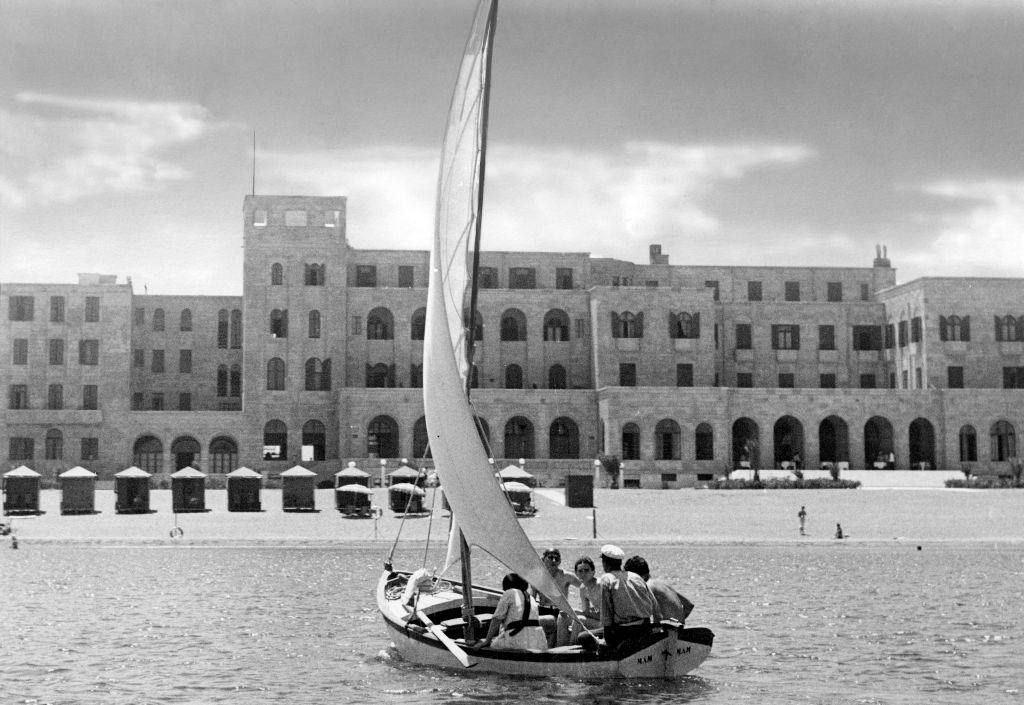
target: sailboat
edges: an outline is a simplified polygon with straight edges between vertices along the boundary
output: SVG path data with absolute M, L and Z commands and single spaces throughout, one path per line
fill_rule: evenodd
M 554 609 L 573 616 L 574 610 L 552 579 L 499 485 L 476 426 L 466 385 L 473 353 L 473 336 L 468 335 L 463 320 L 475 321 L 476 298 L 473 277 L 478 265 L 492 45 L 496 26 L 497 0 L 481 0 L 463 56 L 448 116 L 441 159 L 430 270 L 424 343 L 423 398 L 431 454 L 453 516 L 448 563 L 461 563 L 461 584 L 433 578 L 423 567 L 413 572 L 394 570 L 389 556 L 377 586 L 377 603 L 395 652 L 406 661 L 440 667 L 471 667 L 476 671 L 523 676 L 550 676 L 583 679 L 679 677 L 697 667 L 710 653 L 714 634 L 705 628 L 689 629 L 668 621 L 646 639 L 617 652 L 577 645 L 541 650 L 512 650 L 477 646 L 474 637 L 482 637 L 503 591 L 472 583 L 471 558 L 474 550 L 487 553 L 551 600 Z M 465 317 L 467 290 L 469 316 Z

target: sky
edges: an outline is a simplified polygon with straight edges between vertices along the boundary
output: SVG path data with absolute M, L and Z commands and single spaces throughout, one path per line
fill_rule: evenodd
M 659 243 L 676 265 L 871 266 L 877 242 L 884 244 L 901 283 L 923 276 L 1024 277 L 1024 4 L 1017 2 L 763 0 L 501 0 L 495 41 L 483 245 L 492 250 L 579 252 L 645 263 L 650 243 Z M 252 189 L 255 134 L 255 193 L 347 196 L 349 243 L 360 249 L 430 249 L 437 166 L 447 107 L 475 5 L 472 0 L 94 0 L 0 0 L 0 282 L 74 282 L 82 271 L 131 276 L 137 293 L 241 295 L 242 200 Z

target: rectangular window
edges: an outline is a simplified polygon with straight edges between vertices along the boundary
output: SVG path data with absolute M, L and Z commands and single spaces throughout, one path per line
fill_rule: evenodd
M 65 322 L 65 298 L 62 296 L 50 296 L 50 322 Z
M 30 321 L 34 319 L 34 297 L 30 296 L 11 296 L 9 299 L 9 320 L 14 321 Z
M 800 348 L 799 326 L 790 324 L 774 324 L 772 327 L 772 333 L 773 349 L 780 350 L 796 350 Z
M 88 384 L 90 385 L 83 385 L 83 393 L 82 410 L 97 410 L 99 406 L 98 399 L 98 385 Z
M 178 402 L 178 409 L 186 411 L 191 410 L 191 393 L 183 392 L 179 393 Z
M 356 265 L 356 280 L 355 285 L 358 287 L 365 287 L 372 288 L 377 286 L 377 277 L 376 266 L 372 265 Z
M 836 388 L 836 375 L 833 373 L 823 373 L 819 375 L 819 386 L 823 389 L 831 389 Z
M 575 320 L 576 338 L 581 339 L 586 338 L 588 334 L 588 329 L 587 320 L 583 318 L 579 318 Z
M 134 410 L 142 410 L 144 402 L 144 394 L 140 392 L 132 394 L 131 408 Z
M 873 374 L 860 374 L 860 388 L 865 389 L 871 389 L 876 387 L 876 376 Z
M 80 439 L 80 459 L 84 461 L 95 460 L 99 459 L 99 439 L 95 437 L 84 437 Z
M 85 322 L 98 322 L 100 319 L 100 297 L 96 296 L 85 296 Z
M 902 370 L 901 375 L 901 388 L 905 389 L 909 389 L 909 374 L 907 370 Z
M 154 373 L 165 373 L 165 361 L 164 350 L 153 350 L 151 354 L 151 371 Z
M 762 281 L 748 281 L 748 291 L 747 295 L 748 301 L 762 301 L 763 296 L 762 287 Z
M 132 361 L 133 367 L 138 368 L 143 368 L 145 365 L 145 351 L 142 349 L 133 349 L 132 354 Z
M 917 389 L 921 389 L 924 388 L 922 374 L 922 368 L 918 366 L 915 370 L 915 384 Z
M 253 225 L 256 227 L 266 227 L 268 223 L 268 211 L 264 209 L 259 209 L 254 211 L 253 216 Z
M 884 345 L 886 349 L 891 349 L 895 348 L 895 324 L 886 324 L 884 331 L 885 338 Z
M 362 335 L 361 326 L 361 316 L 352 316 L 350 326 L 350 335 L 354 336 L 358 336 Z
M 1007 389 L 1024 389 L 1024 367 L 1003 367 L 1003 386 Z
M 879 326 L 865 325 L 856 325 L 852 327 L 853 346 L 854 350 L 873 351 L 881 350 L 882 344 L 882 330 Z
M 778 376 L 778 384 L 779 388 L 795 388 L 795 375 L 792 373 L 780 373 Z
M 79 340 L 79 365 L 98 365 L 99 361 L 99 340 Z
M 713 290 L 713 300 L 718 302 L 720 298 L 719 293 L 719 282 L 716 280 L 705 280 L 704 284 L 705 288 L 709 288 Z
M 311 264 L 308 263 L 304 265 L 304 285 L 311 286 L 324 286 L 326 282 L 326 265 L 315 263 Z
M 9 387 L 9 403 L 8 408 L 14 410 L 24 410 L 29 408 L 28 390 L 27 385 L 21 384 L 16 384 Z
M 819 350 L 835 350 L 835 329 L 834 325 L 818 325 L 819 339 Z
M 620 363 L 619 368 L 619 386 L 630 387 L 636 386 L 636 363 Z
M 48 399 L 47 408 L 53 410 L 59 410 L 64 408 L 64 403 L 63 386 L 60 384 L 50 384 L 48 387 Z
M 142 307 L 135 307 L 133 315 L 133 325 L 139 327 L 144 326 L 145 322 L 145 309 Z
M 179 350 L 179 373 L 188 374 L 192 372 L 192 350 Z
M 324 212 L 324 226 L 327 228 L 337 228 L 340 224 L 341 210 L 329 210 Z
M 400 265 L 398 268 L 398 286 L 404 288 L 414 288 L 414 266 Z
M 895 372 L 889 374 L 889 388 L 893 389 L 897 389 L 897 380 Z
M 911 319 L 911 342 L 917 343 L 922 341 L 922 321 L 921 317 L 915 317 Z
M 830 302 L 839 302 L 843 301 L 842 282 L 829 282 L 827 285 L 827 300 Z
M 556 289 L 569 290 L 574 288 L 573 268 L 556 268 Z
M 681 387 L 692 387 L 694 383 L 693 380 L 693 365 L 689 363 L 678 363 L 676 366 L 676 386 Z
M 947 386 L 951 389 L 960 389 L 964 388 L 964 370 L 963 366 L 947 366 Z
M 645 280 L 645 287 L 648 288 L 658 288 L 659 284 L 658 280 Z
M 736 386 L 739 388 L 753 388 L 753 374 L 748 372 L 741 372 L 737 374 L 737 381 Z
M 28 365 L 28 339 L 24 338 L 15 338 L 12 342 L 12 363 L 15 365 Z
M 9 440 L 9 460 L 32 460 L 34 456 L 34 439 L 27 437 L 11 437 Z
M 752 349 L 752 331 L 751 324 L 747 323 L 736 324 L 736 349 Z
M 869 284 L 865 283 L 861 283 L 860 288 L 860 297 L 861 301 L 870 301 L 870 288 Z
M 308 224 L 308 215 L 306 210 L 291 209 L 285 211 L 284 218 L 286 227 L 306 227 Z
M 151 399 L 151 410 L 159 411 L 165 409 L 164 394 L 162 393 L 153 393 Z
M 908 322 L 904 320 L 898 322 L 898 341 L 899 347 L 905 347 L 908 343 Z
M 789 281 L 785 283 L 785 300 L 793 302 L 800 301 L 800 283 L 797 281 Z
M 48 341 L 49 353 L 49 365 L 63 365 L 64 361 L 65 341 L 62 339 L 51 339 Z
M 522 267 L 513 267 L 509 269 L 509 289 L 532 289 L 536 288 L 536 274 L 534 268 Z
M 484 289 L 496 289 L 499 285 L 497 268 L 491 267 L 482 267 L 479 269 L 478 280 L 479 288 Z

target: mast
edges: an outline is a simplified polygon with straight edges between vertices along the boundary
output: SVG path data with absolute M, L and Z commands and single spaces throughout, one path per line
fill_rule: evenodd
M 480 156 L 477 165 L 479 182 L 476 193 L 476 217 L 473 224 L 473 265 L 470 270 L 469 305 L 469 331 L 466 337 L 466 369 L 470 371 L 466 376 L 466 396 L 468 400 L 473 384 L 473 360 L 476 342 L 476 318 L 477 296 L 480 289 L 480 233 L 483 225 L 484 203 L 484 175 L 487 169 L 487 116 L 491 101 L 491 55 L 494 49 L 494 33 L 498 12 L 498 0 L 493 0 L 487 19 L 487 50 L 484 54 L 484 87 L 483 104 L 480 111 Z M 473 573 L 469 545 L 460 528 L 459 533 L 459 554 L 462 560 L 462 620 L 465 625 L 463 635 L 467 642 L 475 641 L 476 637 L 473 608 Z

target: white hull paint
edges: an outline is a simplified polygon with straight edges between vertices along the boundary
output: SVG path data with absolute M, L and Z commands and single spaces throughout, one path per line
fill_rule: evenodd
M 614 658 L 584 651 L 578 647 L 568 647 L 542 652 L 511 651 L 469 647 L 460 639 L 455 640 L 468 654 L 473 671 L 530 677 L 558 677 L 582 680 L 602 680 L 615 678 L 668 679 L 681 677 L 698 667 L 711 652 L 711 641 L 706 630 L 692 630 L 698 641 L 686 640 L 688 630 L 680 630 L 668 625 L 661 638 L 632 653 Z M 405 618 L 408 612 L 399 599 L 388 599 L 386 586 L 397 574 L 384 572 L 378 587 L 378 605 L 397 654 L 406 661 L 436 667 L 462 669 L 461 665 L 442 643 L 413 618 L 411 625 Z M 461 594 L 455 590 L 420 595 L 417 607 L 433 619 L 438 615 L 455 613 L 461 603 Z M 478 611 L 494 608 L 499 591 L 474 587 L 474 603 Z

